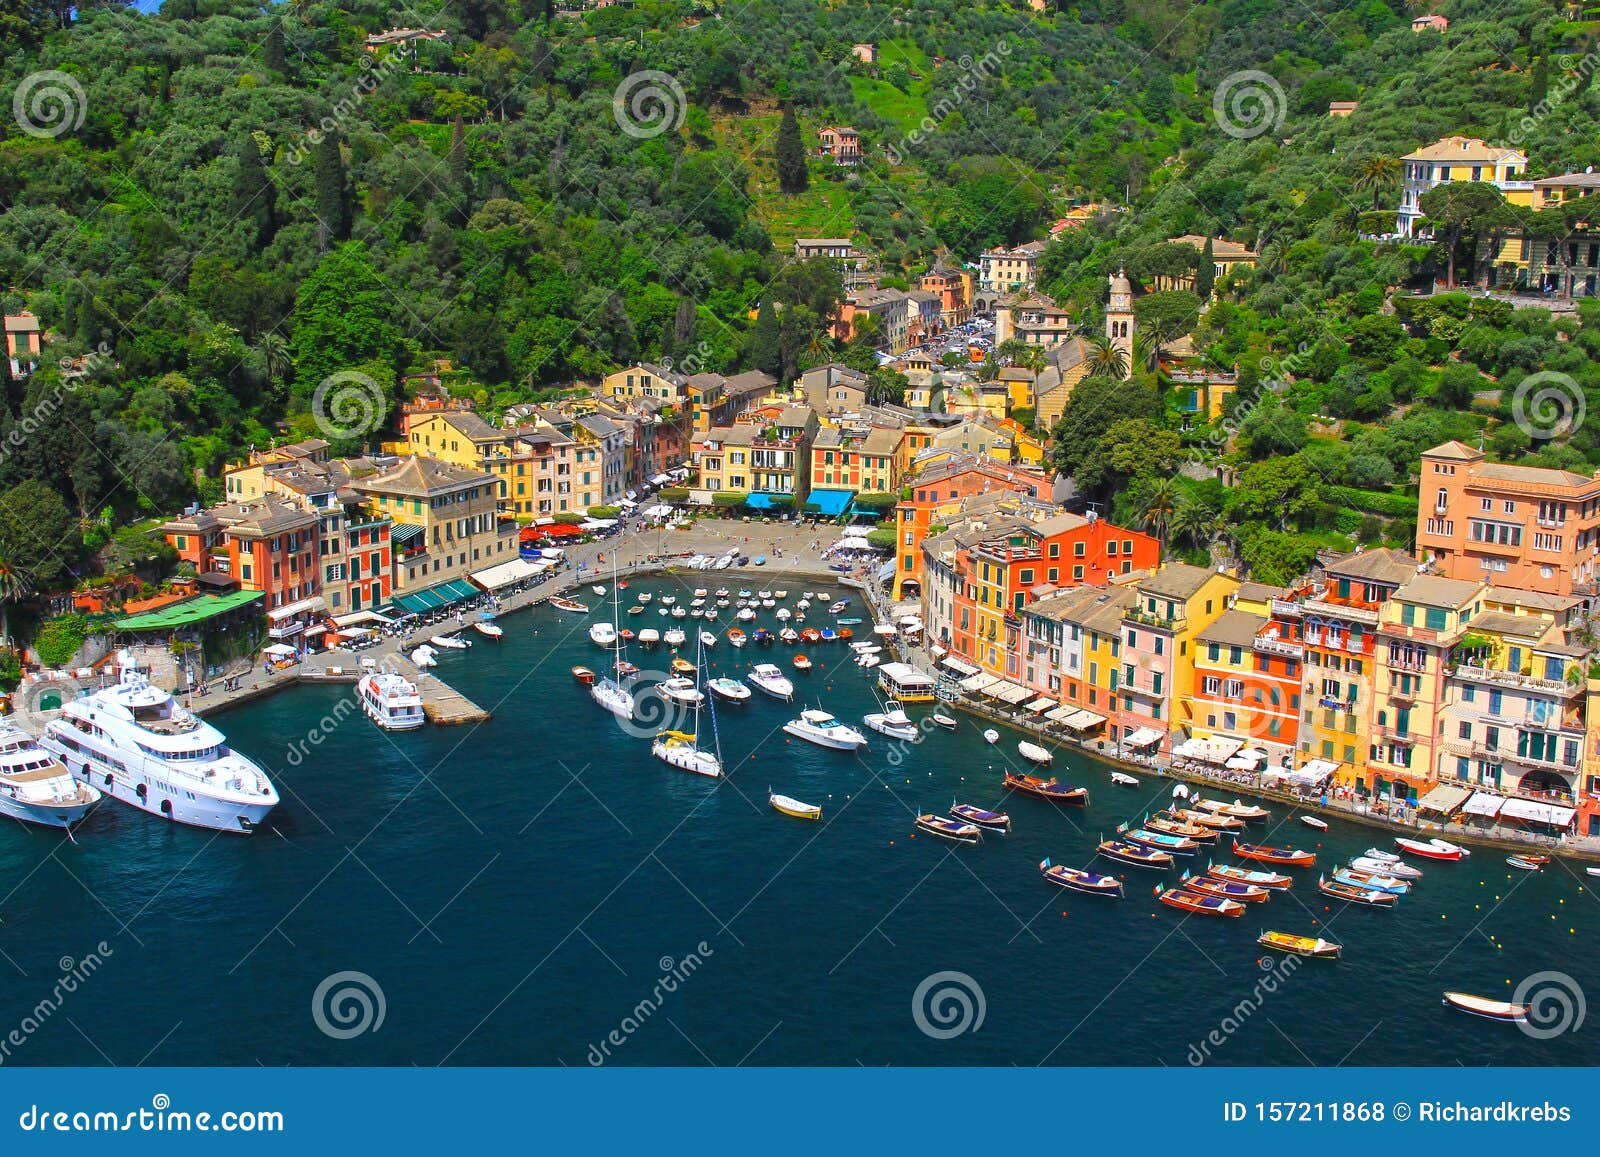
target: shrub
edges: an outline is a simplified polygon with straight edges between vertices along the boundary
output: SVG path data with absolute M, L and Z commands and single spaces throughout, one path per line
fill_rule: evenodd
M 88 619 L 80 615 L 67 615 L 44 622 L 35 641 L 35 648 L 43 665 L 52 668 L 64 667 L 83 644 L 89 633 Z

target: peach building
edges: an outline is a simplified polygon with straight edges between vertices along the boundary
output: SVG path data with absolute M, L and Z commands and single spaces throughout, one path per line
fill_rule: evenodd
M 1453 440 L 1422 454 L 1417 539 L 1418 552 L 1442 577 L 1566 596 L 1595 579 L 1600 546 L 1600 474 L 1588 476 L 1568 471 L 1487 462 L 1483 452 Z

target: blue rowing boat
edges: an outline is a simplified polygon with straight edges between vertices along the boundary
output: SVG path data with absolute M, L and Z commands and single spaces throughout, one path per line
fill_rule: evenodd
M 1074 891 L 1091 894 L 1117 896 L 1122 896 L 1122 881 L 1114 877 L 1062 866 L 1053 866 L 1047 857 L 1039 866 L 1046 880 Z
M 995 831 L 1009 831 L 1011 824 L 1011 817 L 1006 813 L 995 812 L 979 808 L 974 805 L 957 803 L 953 802 L 950 809 L 951 816 L 985 829 Z
M 1151 831 L 1141 828 L 1130 829 L 1125 825 L 1119 825 L 1117 831 L 1124 839 L 1147 847 L 1183 855 L 1194 855 L 1199 846 L 1195 841 L 1186 837 Z
M 1097 847 L 1097 854 L 1110 859 L 1135 866 L 1164 870 L 1175 864 L 1172 855 L 1168 852 L 1145 847 L 1128 842 L 1113 839 L 1101 841 Z

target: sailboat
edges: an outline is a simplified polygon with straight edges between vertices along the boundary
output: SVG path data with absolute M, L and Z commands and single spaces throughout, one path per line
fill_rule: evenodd
M 597 704 L 625 722 L 633 722 L 635 715 L 634 698 L 630 691 L 621 681 L 626 647 L 625 641 L 618 637 L 617 627 L 618 605 L 617 601 L 616 564 L 613 558 L 613 580 L 612 587 L 613 611 L 611 637 L 617 641 L 617 663 L 604 675 L 594 681 L 589 687 L 591 696 Z
M 700 692 L 701 673 L 705 665 L 703 638 L 698 647 L 694 690 L 701 696 L 694 709 L 694 729 L 692 733 L 675 730 L 664 730 L 653 739 L 651 754 L 670 765 L 695 774 L 716 778 L 722 775 L 723 770 L 716 730 L 714 700 Z M 700 746 L 699 726 L 701 704 L 711 709 L 713 748 L 709 750 Z

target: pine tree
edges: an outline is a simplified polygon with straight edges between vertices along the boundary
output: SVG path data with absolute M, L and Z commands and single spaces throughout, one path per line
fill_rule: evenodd
M 771 300 L 767 299 L 762 302 L 747 343 L 747 360 L 752 367 L 777 376 L 782 370 L 782 346 L 780 324 Z
M 270 241 L 276 230 L 275 198 L 276 191 L 263 163 L 260 148 L 254 136 L 246 132 L 237 150 L 238 168 L 233 198 L 233 210 L 237 218 L 247 223 L 254 230 L 250 239 L 252 251 L 256 251 Z
M 286 61 L 285 38 L 281 20 L 274 18 L 269 27 L 263 46 L 263 64 L 270 71 L 280 74 L 286 72 Z
M 809 180 L 805 150 L 800 128 L 792 108 L 784 108 L 775 144 L 777 174 L 781 191 L 787 194 L 796 194 L 807 190 Z
M 1199 258 L 1194 285 L 1195 292 L 1202 302 L 1208 301 L 1212 295 L 1215 281 L 1215 264 L 1213 239 L 1207 236 Z
M 351 215 L 348 185 L 339 141 L 336 135 L 330 133 L 322 137 L 316 147 L 313 160 L 316 196 L 316 211 L 325 246 L 348 239 L 350 233 Z

